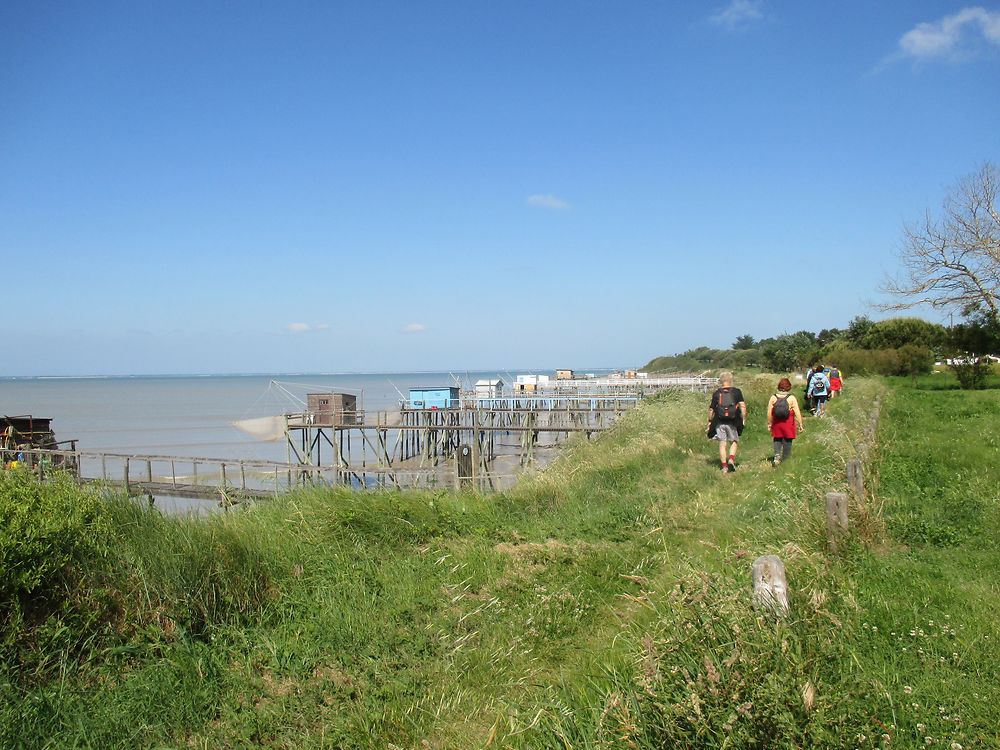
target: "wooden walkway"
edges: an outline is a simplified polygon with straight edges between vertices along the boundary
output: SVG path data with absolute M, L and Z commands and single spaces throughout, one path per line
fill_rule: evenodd
M 560 392 L 571 385 L 564 382 L 552 386 L 555 392 L 468 398 L 453 408 L 415 409 L 403 404 L 390 423 L 387 413 L 369 415 L 359 412 L 345 415 L 335 423 L 317 421 L 332 416 L 309 413 L 284 415 L 287 458 L 286 462 L 159 455 L 142 455 L 71 450 L 21 449 L 26 463 L 41 479 L 54 470 L 69 471 L 80 483 L 101 483 L 132 495 L 185 497 L 216 500 L 224 506 L 242 501 L 267 498 L 301 487 L 401 488 L 440 488 L 470 486 L 483 491 L 511 486 L 524 468 L 549 459 L 551 448 L 577 434 L 587 439 L 610 428 L 616 419 L 648 395 L 665 387 L 704 389 L 715 379 L 689 378 L 666 382 L 589 383 L 586 391 Z M 14 457 L 10 452 L 0 451 L 2 462 Z M 376 423 L 365 423 L 366 416 L 376 417 Z

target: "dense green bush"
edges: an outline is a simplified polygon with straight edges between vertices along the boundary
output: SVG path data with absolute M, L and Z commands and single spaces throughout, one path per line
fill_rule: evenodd
M 962 390 L 981 390 L 987 388 L 988 378 L 991 371 L 991 367 L 988 361 L 977 358 L 966 361 L 955 361 L 949 367 L 956 376 Z
M 4 615 L 38 600 L 59 596 L 70 581 L 74 566 L 101 553 L 105 529 L 101 504 L 97 498 L 80 490 L 69 477 L 59 477 L 44 485 L 24 470 L 7 470 L 0 473 L 0 610 Z
M 28 681 L 59 667 L 60 661 L 106 630 L 105 625 L 115 619 L 118 606 L 111 592 L 99 584 L 108 550 L 107 518 L 101 500 L 93 493 L 78 487 L 69 476 L 56 476 L 43 484 L 23 469 L 0 471 L 0 680 Z
M 835 365 L 846 374 L 917 375 L 930 372 L 933 362 L 933 355 L 929 349 L 913 345 L 906 345 L 897 349 L 832 349 L 824 359 L 824 364 Z
M 876 322 L 867 330 L 862 342 L 862 348 L 879 349 L 899 349 L 908 345 L 932 349 L 937 349 L 945 343 L 948 331 L 944 326 L 914 317 L 899 317 Z

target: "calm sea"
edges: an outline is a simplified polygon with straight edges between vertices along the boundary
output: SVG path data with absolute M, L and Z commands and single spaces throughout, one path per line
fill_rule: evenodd
M 76 440 L 79 451 L 215 458 L 236 458 L 286 461 L 284 440 L 265 442 L 250 436 L 233 425 L 238 420 L 302 411 L 307 392 L 345 392 L 357 395 L 359 407 L 368 412 L 398 409 L 400 399 L 411 387 L 450 386 L 472 387 L 477 379 L 501 378 L 509 388 L 514 378 L 511 372 L 480 371 L 459 373 L 435 372 L 386 374 L 199 376 L 84 378 L 0 378 L 0 414 L 50 417 L 58 441 Z

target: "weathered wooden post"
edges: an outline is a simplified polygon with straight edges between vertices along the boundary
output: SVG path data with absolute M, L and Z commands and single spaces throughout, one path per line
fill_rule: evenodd
M 752 565 L 753 597 L 754 606 L 766 615 L 781 618 L 789 612 L 788 594 L 788 588 L 784 565 L 776 555 L 765 555 L 757 558 Z
M 826 511 L 828 540 L 831 551 L 837 552 L 839 539 L 848 531 L 848 497 L 846 493 L 831 492 L 826 494 Z
M 458 488 L 460 489 L 468 486 L 472 479 L 473 463 L 473 454 L 472 447 L 468 444 L 462 444 L 457 452 L 457 480 Z
M 476 490 L 478 491 L 480 487 L 478 482 L 479 466 L 481 459 L 480 432 L 478 411 L 472 411 L 473 420 L 472 443 L 471 476 Z
M 865 488 L 863 478 L 862 465 L 860 459 L 850 459 L 846 465 L 846 478 L 855 496 L 859 501 L 863 502 L 865 498 Z

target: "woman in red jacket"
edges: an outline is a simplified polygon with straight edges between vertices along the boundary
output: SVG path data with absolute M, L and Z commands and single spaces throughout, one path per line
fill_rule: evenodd
M 767 409 L 767 424 L 772 436 L 774 449 L 773 464 L 777 466 L 791 456 L 792 442 L 796 436 L 798 431 L 804 431 L 802 416 L 796 397 L 790 393 L 792 388 L 789 378 L 783 378 L 779 381 L 777 393 L 771 396 Z

